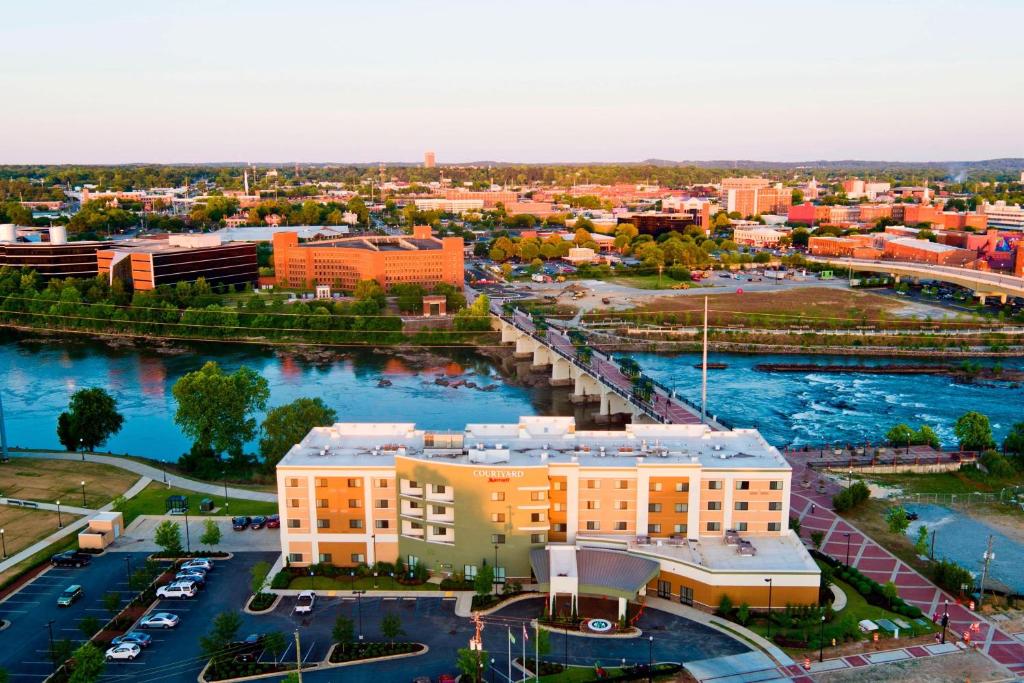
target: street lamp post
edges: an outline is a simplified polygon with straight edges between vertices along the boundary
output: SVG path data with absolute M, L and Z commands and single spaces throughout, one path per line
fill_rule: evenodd
M 358 632 L 358 640 L 363 641 L 363 632 L 361 614 L 361 596 L 366 593 L 366 590 L 352 590 L 357 599 L 357 610 Z
M 846 557 L 846 565 L 849 566 L 850 562 L 850 548 L 851 532 L 843 532 L 847 542 Z
M 189 554 L 190 552 L 190 538 L 189 529 L 188 510 L 187 505 L 184 509 L 185 525 L 186 545 L 186 549 Z
M 131 557 L 128 555 L 125 556 L 126 566 L 127 578 L 129 590 L 131 590 Z
M 772 600 L 772 595 L 773 579 L 769 577 L 763 580 L 768 584 L 768 637 L 770 640 L 771 634 L 771 622 Z
M 58 517 L 58 528 L 63 528 L 61 513 L 61 505 L 60 500 L 56 500 L 56 505 Z
M 56 655 L 54 647 L 53 633 L 52 626 L 55 621 L 51 620 L 47 622 L 47 626 L 49 635 L 49 650 L 50 658 L 55 672 L 56 670 Z
M 493 592 L 497 595 L 498 573 L 498 546 L 496 543 L 494 546 L 494 565 L 492 587 Z
M 227 474 L 226 469 L 223 473 L 224 494 L 225 502 L 225 506 L 229 505 L 228 504 L 228 493 L 227 478 L 226 480 Z
M 5 530 L 2 528 L 0 528 L 0 546 L 2 546 L 2 559 L 6 559 L 7 556 L 5 538 Z
M 944 612 L 941 621 L 943 627 L 941 640 L 942 644 L 946 644 L 946 634 L 949 620 L 948 611 L 948 600 L 944 600 Z
M 651 683 L 653 680 L 653 636 L 648 636 L 649 652 L 648 675 L 648 682 Z
M 823 613 L 820 620 L 819 647 L 819 662 L 823 662 L 823 654 L 824 638 L 823 634 L 825 621 L 825 614 Z
M 85 452 L 84 439 L 80 438 L 79 441 L 79 450 L 80 448 L 82 462 L 85 462 Z
M 85 487 L 86 483 L 83 479 L 80 483 L 82 491 L 82 494 L 83 508 L 87 507 Z

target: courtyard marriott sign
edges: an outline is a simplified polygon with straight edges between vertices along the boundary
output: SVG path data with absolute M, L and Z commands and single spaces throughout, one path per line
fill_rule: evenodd
M 521 470 L 478 469 L 473 471 L 474 477 L 485 478 L 490 482 L 508 482 L 514 479 L 525 477 L 525 472 Z

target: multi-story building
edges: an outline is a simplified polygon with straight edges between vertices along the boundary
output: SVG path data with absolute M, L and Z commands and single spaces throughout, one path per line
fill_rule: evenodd
M 251 242 L 234 242 L 222 243 L 220 236 L 213 234 L 172 234 L 161 238 L 135 239 L 103 244 L 95 256 L 98 273 L 112 280 L 118 279 L 135 290 L 151 290 L 163 285 L 171 285 L 180 282 L 193 282 L 203 277 L 210 285 L 251 286 L 259 279 L 256 244 Z
M 446 213 L 459 214 L 467 212 L 484 210 L 484 201 L 480 199 L 454 199 L 432 198 L 414 199 L 416 209 L 422 211 L 438 211 Z
M 767 178 L 725 178 L 721 184 L 721 204 L 728 213 L 737 212 L 743 217 L 763 214 L 786 213 L 792 203 L 792 190 L 779 184 L 772 185 Z
M 436 159 L 434 151 L 428 151 L 424 153 L 424 168 L 430 169 L 435 168 L 436 164 Z
M 498 203 L 505 205 L 518 201 L 518 194 L 513 191 L 501 190 L 479 191 L 474 191 L 463 189 L 445 190 L 444 198 L 450 200 L 483 200 L 485 208 L 495 208 Z
M 788 234 L 785 232 L 761 225 L 754 225 L 752 226 L 735 226 L 733 233 L 733 241 L 738 244 L 760 248 L 777 246 L 781 238 Z
M 463 282 L 464 264 L 463 239 L 459 237 L 433 238 L 429 226 L 414 226 L 412 236 L 370 236 L 303 242 L 299 242 L 297 232 L 277 232 L 273 236 L 275 277 L 279 285 L 297 288 L 310 288 L 316 285 L 328 285 L 351 292 L 360 280 L 374 279 L 385 289 L 400 283 L 411 283 L 431 287 L 442 282 L 461 287 Z
M 991 227 L 1019 230 L 1024 230 L 1024 206 L 1008 204 L 1002 199 L 993 203 L 984 202 L 978 210 L 987 217 L 988 223 Z
M 809 603 L 817 601 L 819 571 L 789 525 L 790 465 L 754 430 L 712 431 L 704 425 L 628 425 L 624 431 L 578 431 L 572 417 L 524 417 L 516 424 L 470 424 L 460 432 L 419 430 L 414 424 L 339 424 L 314 429 L 277 464 L 282 551 L 293 567 L 322 562 L 344 567 L 381 561 L 423 564 L 434 574 L 475 576 L 486 560 L 500 577 L 531 577 L 555 590 L 551 567 L 572 565 L 565 576 L 594 575 L 603 559 L 634 564 L 643 576 L 625 589 L 630 597 L 648 590 L 709 609 L 726 593 L 735 601 L 763 607 L 767 597 L 765 578 L 773 578 L 777 603 Z
M 103 246 L 104 242 L 92 241 L 68 242 L 64 226 L 55 226 L 48 229 L 49 241 L 18 241 L 16 225 L 8 224 L 0 225 L 0 267 L 23 268 L 35 270 L 43 279 L 60 278 L 89 278 L 97 276 L 97 250 Z
M 687 227 L 693 226 L 702 229 L 706 234 L 710 229 L 710 203 L 703 200 L 691 199 L 681 205 L 679 209 L 668 212 L 646 212 L 624 213 L 617 215 L 617 224 L 629 223 L 635 226 L 640 234 L 646 234 L 656 236 L 673 230 L 683 233 Z

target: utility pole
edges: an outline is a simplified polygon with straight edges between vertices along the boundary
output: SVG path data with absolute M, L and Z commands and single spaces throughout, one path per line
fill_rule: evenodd
M 988 538 L 987 548 L 983 555 L 984 564 L 981 582 L 979 588 L 980 593 L 979 598 L 978 609 L 980 610 L 985 598 L 985 584 L 987 577 L 990 562 L 994 559 L 993 545 L 994 535 L 990 534 Z
M 294 632 L 294 636 L 296 649 L 296 670 L 299 683 L 302 683 L 302 672 L 301 668 L 302 662 L 300 648 L 300 636 L 299 631 L 297 628 Z
M 708 341 L 708 298 L 704 297 L 703 341 L 702 362 L 702 378 L 701 401 L 701 424 L 706 423 L 707 383 L 707 363 Z
M 9 458 L 6 435 L 2 396 L 2 392 L 0 392 L 0 462 L 7 462 Z

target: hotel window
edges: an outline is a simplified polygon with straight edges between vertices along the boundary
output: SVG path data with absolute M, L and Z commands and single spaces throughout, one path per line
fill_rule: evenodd
M 318 529 L 326 529 L 330 528 L 330 519 L 317 519 L 317 525 L 316 525 Z
M 674 506 L 674 511 L 677 513 L 683 513 L 688 512 L 688 504 L 684 503 L 676 503 Z
M 348 499 L 348 508 L 361 508 L 363 500 L 359 499 Z
M 506 536 L 503 534 L 491 534 L 491 544 L 505 544 L 506 540 Z
M 410 569 L 415 568 L 419 564 L 419 560 L 418 556 L 413 555 L 409 554 L 411 555 L 407 555 L 407 564 Z
M 596 531 L 600 530 L 600 522 L 596 521 L 587 521 L 586 524 L 586 529 L 589 531 Z
M 531 523 L 537 523 L 545 521 L 544 514 L 542 513 L 531 513 Z
M 749 508 L 749 503 L 745 501 L 735 503 L 734 509 L 738 511 L 747 511 Z
M 736 490 L 750 490 L 750 480 L 740 480 L 735 482 L 735 486 Z
M 560 480 L 556 480 L 552 482 L 552 489 L 556 491 L 560 491 L 565 490 L 565 482 Z
M 349 529 L 363 529 L 364 527 L 362 519 L 350 519 L 349 522 Z
M 389 520 L 375 520 L 374 525 L 376 529 L 389 529 Z
M 433 527 L 432 533 L 437 536 L 446 536 L 449 530 L 445 527 Z
M 707 531 L 720 531 L 720 522 L 707 522 Z
M 408 487 L 412 489 L 416 489 L 420 487 L 417 481 L 413 480 L 407 480 Z
M 716 511 L 722 509 L 722 503 L 719 501 L 709 501 L 708 504 L 707 509 L 711 511 Z
M 435 515 L 445 515 L 447 511 L 446 507 L 438 505 L 432 505 L 431 508 L 431 513 Z
M 319 563 L 332 563 L 332 553 L 319 553 Z
M 328 508 L 329 504 L 327 499 L 318 499 L 317 502 L 316 507 L 321 509 Z
M 492 492 L 490 497 L 491 501 L 498 502 L 505 500 L 505 492 Z
M 365 562 L 365 555 L 361 553 L 353 553 L 350 557 L 350 561 L 354 564 L 361 564 Z
M 290 562 L 303 562 L 303 553 L 289 553 L 288 558 Z
M 722 487 L 722 480 L 709 480 L 708 483 L 708 490 L 720 490 Z
M 497 523 L 501 523 L 505 522 L 505 513 L 491 513 L 490 517 L 492 522 Z
M 782 511 L 782 502 L 769 502 L 769 511 Z
M 617 480 L 615 488 L 618 489 L 628 489 L 629 485 L 628 480 Z
M 542 501 L 546 500 L 546 491 L 532 491 L 530 495 L 531 501 Z
M 315 480 L 315 487 L 320 488 L 326 488 L 328 484 L 326 478 L 318 477 Z
M 552 508 L 554 512 L 559 512 L 563 511 L 563 504 L 559 502 L 555 502 L 554 504 L 553 502 L 553 508 Z
M 301 527 L 301 521 L 297 519 L 289 519 L 287 526 L 292 529 L 296 529 Z
M 552 525 L 552 531 L 559 532 L 567 532 L 567 525 L 564 523 L 557 523 Z
M 662 482 L 650 482 L 649 486 L 649 490 L 653 492 L 658 492 L 662 491 Z
M 689 486 L 688 482 L 681 482 L 675 484 L 675 492 L 689 492 Z
M 648 503 L 648 513 L 660 513 L 662 509 L 661 503 Z
M 352 488 L 362 488 L 362 479 L 356 478 L 349 478 L 346 482 L 347 487 Z
M 600 508 L 600 502 L 597 500 L 588 500 L 585 507 L 589 510 L 596 510 Z
M 289 503 L 290 507 L 294 508 L 298 508 L 299 506 L 299 499 L 289 499 Z
M 591 489 L 595 489 L 600 488 L 600 481 L 595 479 L 586 480 L 586 488 Z
M 661 533 L 661 524 L 654 524 L 648 524 L 647 529 L 649 533 Z
M 386 479 L 380 478 L 378 479 L 374 479 L 374 486 L 377 488 L 389 488 L 389 481 Z
M 464 575 L 467 580 L 471 580 L 477 576 L 477 567 L 474 565 L 464 565 Z
M 620 510 L 629 510 L 629 501 L 624 501 L 620 500 L 615 502 L 615 509 Z
M 616 531 L 626 531 L 628 528 L 628 523 L 624 521 L 615 522 L 614 529 Z
M 673 528 L 673 532 L 679 534 L 683 534 L 687 533 L 687 524 L 675 524 Z
M 375 501 L 375 507 L 379 509 L 389 509 L 389 501 L 386 499 L 380 499 Z
M 530 535 L 530 540 L 531 544 L 541 544 L 546 543 L 546 539 L 545 534 L 541 533 L 535 533 Z
M 783 490 L 783 480 L 771 480 L 769 485 L 770 490 Z
M 296 478 L 288 478 L 286 481 L 286 486 L 289 487 L 298 487 L 299 485 L 299 480 Z
M 738 522 L 736 525 L 736 530 L 740 532 L 744 532 L 748 530 L 748 526 L 747 522 Z
M 781 530 L 781 522 L 768 522 L 768 531 L 772 532 L 776 532 Z
M 444 495 L 446 492 L 446 486 L 438 484 L 432 484 L 431 489 L 432 493 L 440 495 Z

